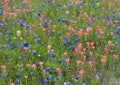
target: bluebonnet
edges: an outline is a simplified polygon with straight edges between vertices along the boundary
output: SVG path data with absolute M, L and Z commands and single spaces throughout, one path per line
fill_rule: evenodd
M 25 26 L 27 29 L 31 27 L 28 25 Z
M 24 69 L 22 67 L 21 72 L 24 72 Z
M 82 83 L 82 85 L 86 85 L 86 83 Z
M 100 78 L 104 77 L 103 76 L 103 74 L 99 73 L 98 76 Z
M 34 49 L 33 54 L 34 55 L 36 55 L 36 51 Z
M 42 57 L 40 56 L 42 55 L 38 54 L 38 58 Z
M 21 76 L 18 72 L 16 75 L 17 78 L 21 78 Z
M 11 59 L 11 56 L 6 57 L 9 59 Z
M 57 56 L 55 55 L 57 54 L 53 53 L 51 54 L 52 58 L 55 58 Z
M 26 3 L 22 2 L 22 6 L 25 6 L 25 4 Z
M 44 84 L 45 84 L 49 81 L 47 79 L 44 79 Z
M 78 38 L 74 40 L 74 42 L 75 44 L 79 42 L 80 39 Z
M 72 45 L 72 49 L 74 52 L 75 48 L 75 45 Z
M 98 0 L 94 0 L 94 2 L 98 2 Z
M 32 72 L 30 72 L 30 76 L 33 76 L 35 74 Z
M 40 16 L 40 12 L 39 11 L 37 15 Z
M 91 57 L 88 57 L 87 60 L 90 61 L 91 61 Z
M 117 27 L 116 29 L 116 33 L 119 34 L 120 34 L 120 27 Z
M 12 33 L 9 31 L 6 32 L 8 35 Z
M 72 85 L 72 83 L 71 82 L 67 82 L 67 85 Z
M 106 22 L 110 21 L 110 16 L 107 16 L 106 18 Z
M 115 14 L 116 12 L 116 10 L 112 10 L 112 13 Z
M 64 46 L 67 46 L 67 42 L 64 42 Z
M 23 46 L 26 47 L 28 46 L 28 42 L 24 42 Z
M 21 81 L 19 79 L 18 81 L 17 79 L 16 84 L 19 84 L 20 85 Z
M 64 36 L 64 40 L 68 40 L 68 37 L 66 36 Z
M 59 17 L 57 21 L 60 23 L 61 20 L 60 19 Z
M 72 44 L 71 43 L 69 39 L 68 41 L 68 45 Z
M 48 66 L 46 69 L 46 72 L 50 72 L 50 68 Z
M 37 82 L 42 83 L 44 81 L 41 79 Z
M 61 64 L 62 62 L 61 58 L 60 60 L 59 58 L 58 63 Z
M 54 78 L 54 82 L 56 82 L 57 78 L 55 76 Z
M 0 15 L 2 15 L 2 10 L 0 10 Z
M 6 42 L 9 42 L 10 40 L 10 38 L 6 38 Z
M 48 78 L 50 81 L 52 79 L 52 75 L 49 75 Z
M 22 57 L 21 55 L 18 59 L 21 63 L 22 60 Z
M 8 48 L 7 47 L 7 45 L 3 45 L 4 49 Z
M 95 7 L 93 3 L 92 6 L 93 9 Z
M 117 69 L 113 67 L 112 70 L 112 72 L 115 72 L 116 70 Z
M 37 66 L 39 66 L 39 63 L 37 62 L 33 63 Z
M 32 45 L 30 43 L 30 50 L 32 50 Z

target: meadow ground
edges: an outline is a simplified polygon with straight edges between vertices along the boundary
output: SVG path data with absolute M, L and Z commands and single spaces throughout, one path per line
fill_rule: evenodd
M 120 85 L 120 7 L 120 0 L 0 0 L 0 85 Z

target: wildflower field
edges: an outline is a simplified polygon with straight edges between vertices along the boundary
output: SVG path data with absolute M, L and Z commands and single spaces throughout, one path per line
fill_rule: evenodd
M 120 85 L 120 0 L 0 0 L 0 85 Z

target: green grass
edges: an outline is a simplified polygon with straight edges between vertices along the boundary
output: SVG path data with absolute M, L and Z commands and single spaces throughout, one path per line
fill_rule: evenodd
M 26 5 L 27 6 L 22 6 L 22 4 L 23 0 L 10 0 L 10 2 L 2 8 L 0 8 L 4 11 L 8 6 L 10 8 L 9 12 L 13 12 L 17 14 L 17 17 L 15 18 L 4 14 L 0 15 L 0 21 L 4 15 L 8 20 L 6 20 L 4 24 L 5 28 L 4 29 L 0 28 L 0 33 L 3 33 L 3 36 L 0 36 L 0 44 L 3 48 L 0 48 L 0 65 L 6 65 L 7 77 L 3 78 L 4 74 L 1 67 L 0 75 L 1 75 L 0 81 L 0 85 L 6 85 L 13 81 L 16 85 L 17 80 L 16 75 L 18 72 L 21 76 L 20 81 L 21 81 L 21 85 L 44 85 L 46 84 L 37 82 L 41 79 L 48 79 L 48 75 L 52 75 L 52 79 L 48 81 L 46 85 L 63 85 L 65 81 L 66 82 L 70 82 L 74 85 L 80 85 L 84 82 L 88 85 L 118 85 L 120 84 L 119 79 L 120 81 L 119 75 L 120 77 L 120 53 L 119 51 L 120 45 L 114 47 L 113 52 L 107 51 L 109 52 L 105 52 L 104 49 L 108 44 L 108 41 L 112 41 L 113 45 L 117 42 L 115 37 L 120 36 L 120 35 L 116 34 L 116 28 L 120 25 L 118 24 L 114 24 L 114 21 L 111 20 L 111 21 L 112 26 L 106 24 L 106 17 L 110 15 L 110 20 L 113 16 L 118 17 L 118 22 L 120 18 L 120 17 L 117 13 L 119 13 L 118 9 L 120 4 L 119 3 L 114 1 L 115 0 L 105 0 L 104 4 L 102 0 L 99 0 L 97 3 L 92 0 L 82 0 L 84 6 L 80 8 L 76 6 L 76 2 L 80 0 L 74 0 L 74 7 L 72 8 L 68 6 L 69 7 L 64 7 L 64 5 L 73 3 L 69 0 L 55 0 L 55 4 L 56 6 L 51 5 L 43 0 L 29 0 L 29 3 L 30 1 L 32 7 L 30 8 Z M 84 48 L 88 49 L 83 53 L 88 57 L 86 58 L 91 57 L 91 61 L 96 61 L 96 64 L 92 67 L 91 68 L 87 59 L 83 59 L 81 54 L 77 56 L 74 55 L 74 51 L 70 50 L 74 44 L 76 48 L 79 43 L 82 43 L 83 48 Z M 71 26 L 76 32 L 77 34 L 78 30 L 78 27 L 81 26 L 84 33 L 85 29 L 85 25 L 86 26 L 91 23 L 93 25 L 89 26 L 93 29 L 92 30 L 86 38 L 84 35 L 78 35 L 74 36 L 74 32 L 67 30 Z M 27 56 L 23 50 L 22 51 L 22 46 L 25 41 L 27 41 L 29 45 L 29 48 L 31 43 L 33 49 L 29 50 Z M 39 63 L 40 61 L 44 61 L 44 64 L 42 69 L 39 64 L 34 70 L 30 65 L 30 67 L 26 67 L 27 62 L 31 65 L 35 63 L 35 62 Z M 57 57 L 53 58 L 47 54 L 48 50 L 47 45 L 51 45 L 53 50 Z M 24 27 L 19 25 L 18 21 L 19 17 L 25 19 L 25 23 L 31 27 L 27 29 Z M 64 42 L 68 41 L 63 39 L 68 31 L 70 34 L 70 45 L 64 46 Z M 98 45 L 95 44 L 95 49 L 94 51 L 91 47 L 87 47 L 86 42 L 98 42 Z M 97 25 L 101 27 L 101 29 L 104 33 L 101 38 L 98 38 L 98 32 L 96 29 Z M 92 70 L 95 68 L 101 72 L 99 73 L 103 74 L 103 78 L 96 78 L 96 76 L 99 72 Z M 106 55 L 106 62 L 105 66 L 102 65 L 101 60 L 103 55 Z M 66 64 L 64 60 L 69 57 L 70 59 L 69 68 L 70 69 L 66 68 Z M 52 22 L 48 29 L 47 27 L 46 29 L 45 24 L 46 20 L 51 20 Z M 84 65 L 76 66 L 76 60 L 82 60 L 84 63 Z M 78 71 L 82 69 L 85 69 L 85 72 L 82 77 L 79 76 Z M 52 31 L 53 29 L 57 32 L 53 32 L 50 36 L 46 34 L 45 30 L 49 30 Z M 56 68 L 62 68 L 63 71 L 61 75 L 56 72 Z M 46 73 L 43 73 L 42 70 L 47 68 L 48 67 L 50 68 L 50 72 Z M 89 23 L 88 19 L 93 15 L 95 15 L 96 20 L 91 20 Z M 21 13 L 20 8 L 25 8 L 29 12 Z M 15 49 L 13 51 L 9 45 L 12 41 L 13 47 L 18 46 L 18 48 L 13 48 Z M 16 33 L 19 29 L 21 32 L 21 37 L 17 37 Z M 70 23 L 70 21 L 73 17 L 77 23 L 74 24 Z M 34 40 L 34 36 L 37 36 L 37 39 L 40 38 L 40 43 Z M 76 38 L 80 38 L 80 41 L 76 44 L 74 43 Z M 113 58 L 112 56 L 115 52 L 118 56 L 117 58 Z M 98 8 L 94 8 L 90 7 L 94 4 L 96 7 L 98 3 L 99 4 Z M 110 32 L 112 30 L 113 30 L 115 35 L 111 37 Z M 62 64 L 58 64 L 58 59 L 62 59 Z M 116 72 L 112 72 L 112 67 L 116 67 Z M 112 9 L 117 11 L 116 15 L 112 13 Z M 57 6 L 61 2 L 61 6 L 59 11 Z M 6 42 L 6 38 L 10 37 L 10 42 Z M 66 56 L 62 55 L 65 51 L 69 54 Z M 22 57 L 22 63 L 18 60 L 21 55 Z M 115 5 L 111 7 L 110 7 L 108 3 L 112 3 Z M 68 23 L 63 23 L 62 20 L 68 20 Z M 11 33 L 10 35 L 6 34 L 6 31 L 10 31 Z M 34 50 L 36 51 L 36 55 L 32 55 Z M 93 51 L 93 55 L 90 55 L 89 51 Z M 35 74 L 32 76 L 30 76 L 30 72 L 32 72 Z M 15 11 L 14 7 L 18 7 L 19 9 Z M 61 19 L 60 23 L 56 20 L 59 18 Z M 61 35 L 60 37 L 58 34 L 58 30 L 60 31 Z M 74 79 L 71 78 L 72 75 L 76 75 Z M 7 47 L 8 48 L 4 49 L 3 45 L 6 45 Z M 56 82 L 55 83 L 53 77 L 57 78 Z M 24 77 L 26 74 L 28 77 L 26 80 Z M 40 11 L 40 16 L 38 17 L 37 15 Z M 41 57 L 39 59 L 38 56 L 40 53 Z M 69 12 L 67 16 L 66 11 L 70 11 Z M 32 28 L 32 25 L 35 25 L 35 28 Z M 24 72 L 21 72 L 21 69 L 24 69 Z M 10 27 L 13 22 L 14 26 Z M 34 13 L 30 12 L 34 9 Z M 38 26 L 41 22 L 42 26 Z M 29 33 L 29 29 L 33 32 Z M 7 56 L 11 56 L 10 60 Z M 45 7 L 41 5 L 44 3 Z M 108 46 L 109 50 L 112 48 Z M 30 35 L 30 38 L 28 38 L 28 35 Z M 42 47 L 41 44 L 45 44 Z M 83 10 L 84 14 L 81 13 Z M 43 14 L 44 18 L 42 17 Z M 43 18 L 42 20 L 39 19 Z M 76 12 L 76 14 L 73 13 Z M 77 13 L 80 12 L 80 14 Z M 99 16 L 100 18 L 97 17 Z

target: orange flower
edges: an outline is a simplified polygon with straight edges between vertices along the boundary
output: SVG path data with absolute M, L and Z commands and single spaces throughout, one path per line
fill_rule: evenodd
M 83 51 L 86 51 L 86 48 L 83 48 Z
M 43 66 L 44 63 L 42 61 L 38 63 L 41 65 L 39 66 Z
M 106 50 L 104 51 L 108 52 L 108 48 L 107 47 L 103 49 Z
M 63 55 L 66 56 L 69 54 L 66 52 L 64 52 Z
M 89 61 L 90 66 L 92 67 L 97 63 L 95 61 Z
M 101 60 L 102 64 L 105 64 L 106 62 L 106 56 L 103 56 Z
M 0 65 L 1 69 L 6 69 L 6 65 L 1 65 L 1 67 Z
M 34 64 L 32 64 L 32 68 L 34 68 L 35 70 L 36 66 L 35 64 Z
M 118 57 L 117 54 L 113 54 L 112 56 L 113 58 L 117 58 Z
M 61 74 L 62 73 L 62 69 L 60 68 L 58 68 L 56 69 L 57 73 Z
M 84 55 L 82 57 L 83 59 L 87 59 L 85 58 L 88 56 Z
M 31 65 L 27 63 L 26 66 L 27 67 L 31 66 Z
M 84 63 L 84 62 L 80 60 L 76 60 L 76 64 L 79 65 L 83 65 Z
M 41 71 L 44 73 L 46 73 L 46 70 L 44 69 Z
M 80 70 L 79 71 L 79 75 L 81 76 L 86 72 L 84 71 L 86 70 L 82 69 Z

